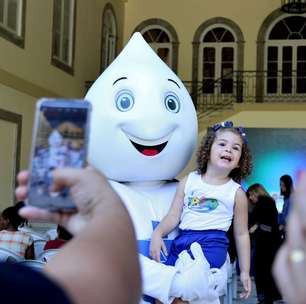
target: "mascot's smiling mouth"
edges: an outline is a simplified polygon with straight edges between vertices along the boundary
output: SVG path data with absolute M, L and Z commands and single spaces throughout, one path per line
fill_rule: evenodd
M 162 138 L 147 140 L 149 139 L 142 139 L 138 137 L 136 137 L 132 135 L 125 130 L 122 130 L 127 137 L 135 148 L 142 154 L 146 156 L 153 156 L 157 155 L 163 151 L 163 150 L 166 146 L 171 136 L 172 132 L 168 133 L 168 135 L 162 137 Z
M 130 140 L 134 147 L 141 153 L 147 156 L 154 156 L 160 153 L 164 148 L 167 144 L 167 142 L 157 145 L 152 146 L 142 145 L 132 141 L 133 140 Z

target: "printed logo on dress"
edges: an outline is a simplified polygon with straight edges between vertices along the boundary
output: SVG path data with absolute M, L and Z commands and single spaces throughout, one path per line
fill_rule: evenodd
M 185 206 L 190 209 L 197 212 L 204 213 L 210 212 L 216 209 L 219 205 L 219 204 L 217 199 L 205 197 L 202 191 L 197 190 L 193 190 L 190 194 L 186 196 L 184 202 Z

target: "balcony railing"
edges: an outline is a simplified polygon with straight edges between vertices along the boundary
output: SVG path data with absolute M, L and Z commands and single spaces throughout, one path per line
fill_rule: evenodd
M 306 0 L 281 0 L 281 10 L 287 13 L 292 14 L 301 14 L 306 12 Z
M 306 102 L 306 73 L 301 74 L 294 71 L 235 71 L 222 78 L 213 81 L 209 80 L 205 80 L 202 82 L 189 82 L 185 81 L 184 83 L 192 97 L 198 112 L 210 112 L 223 110 L 232 107 L 233 103 L 276 102 Z

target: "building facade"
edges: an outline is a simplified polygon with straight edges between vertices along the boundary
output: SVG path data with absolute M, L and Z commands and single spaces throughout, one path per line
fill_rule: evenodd
M 185 83 L 192 96 L 198 111 L 200 130 L 199 137 L 205 132 L 207 124 L 227 119 L 249 127 L 273 127 L 304 128 L 306 109 L 306 14 L 303 10 L 306 1 L 259 0 L 255 1 L 247 0 L 153 0 L 47 0 L 41 1 L 19 0 L 0 0 L 0 111 L 0 134 L 4 148 L 0 153 L 0 165 L 2 169 L 0 176 L 0 206 L 12 204 L 16 171 L 27 168 L 30 150 L 33 118 L 36 100 L 41 97 L 83 98 L 87 85 L 106 69 L 135 31 L 141 32 L 146 40 L 163 60 L 172 68 Z M 288 13 L 282 9 L 290 2 L 296 2 Z

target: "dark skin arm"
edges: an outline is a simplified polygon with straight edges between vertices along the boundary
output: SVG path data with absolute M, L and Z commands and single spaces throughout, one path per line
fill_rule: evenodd
M 29 246 L 28 246 L 25 252 L 25 259 L 34 259 L 34 245 L 33 243 Z
M 54 170 L 54 192 L 64 187 L 70 187 L 70 193 L 78 209 L 77 213 L 70 214 L 50 212 L 32 207 L 26 207 L 20 210 L 20 215 L 28 219 L 36 219 L 53 221 L 69 230 L 74 236 L 54 258 L 44 267 L 45 275 L 49 276 L 61 286 L 76 304 L 114 303 L 119 304 L 138 304 L 141 292 L 140 269 L 137 252 L 136 240 L 131 220 L 121 200 L 112 188 L 104 176 L 92 169 L 84 170 L 68 169 Z M 16 189 L 16 195 L 19 200 L 25 199 L 27 195 L 28 174 L 24 172 L 19 174 L 18 178 L 20 186 Z

